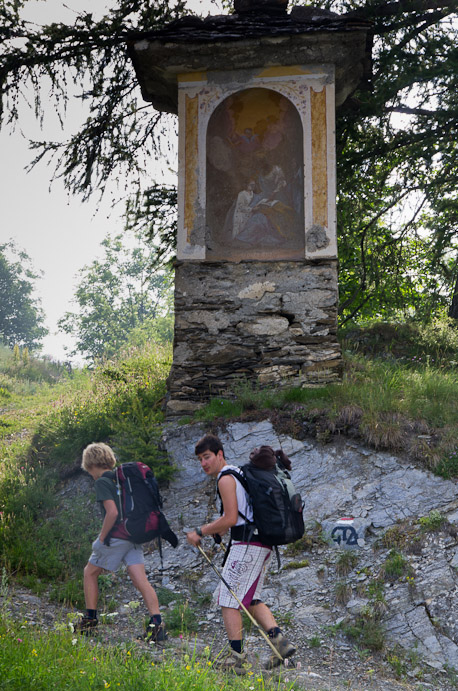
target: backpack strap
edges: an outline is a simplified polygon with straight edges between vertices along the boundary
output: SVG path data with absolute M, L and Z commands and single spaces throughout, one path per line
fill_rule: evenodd
M 254 522 L 249 520 L 239 509 L 238 514 L 245 522 L 245 524 L 231 527 L 230 534 L 232 539 L 250 542 L 254 534 L 256 527 Z M 221 477 L 229 475 L 233 476 L 237 480 L 238 480 L 248 495 L 249 495 L 248 483 L 244 475 L 230 468 L 223 470 L 220 475 L 217 482 L 217 493 L 220 499 L 221 506 L 220 511 L 222 516 L 223 510 L 221 496 L 219 490 L 218 484 Z
M 119 507 L 119 514 L 118 518 L 117 523 L 122 522 L 123 518 L 123 509 L 122 492 L 119 480 L 119 469 L 115 467 L 115 483 L 117 488 L 117 492 Z

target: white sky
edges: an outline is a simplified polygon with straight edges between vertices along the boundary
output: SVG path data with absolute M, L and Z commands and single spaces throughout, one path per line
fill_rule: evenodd
M 63 346 L 72 344 L 68 336 L 56 333 L 58 320 L 67 311 L 73 309 L 71 302 L 77 280 L 76 272 L 102 254 L 100 244 L 109 232 L 116 233 L 122 230 L 122 204 L 113 208 L 110 192 L 100 203 L 96 196 L 88 202 L 83 203 L 80 198 L 68 196 L 59 180 L 50 185 L 53 168 L 41 163 L 27 174 L 24 170 L 34 156 L 28 149 L 27 139 L 59 139 L 63 136 L 57 119 L 50 111 L 44 136 L 35 122 L 32 111 L 23 110 L 18 128 L 12 136 L 0 130 L 0 200 L 1 204 L 0 243 L 14 239 L 19 247 L 28 253 L 36 270 L 44 273 L 43 278 L 36 283 L 37 292 L 46 315 L 46 325 L 51 332 L 44 340 L 43 353 L 58 359 L 68 359 Z M 68 7 L 94 12 L 94 2 L 90 0 L 47 0 L 42 2 L 31 0 L 28 4 L 27 18 L 40 24 L 56 21 L 71 21 L 74 14 Z M 211 0 L 188 0 L 188 7 L 202 14 L 212 13 L 216 14 L 220 11 Z M 75 100 L 69 111 L 70 126 L 84 120 L 85 116 L 79 100 Z M 103 9 L 105 4 L 98 0 L 97 8 Z

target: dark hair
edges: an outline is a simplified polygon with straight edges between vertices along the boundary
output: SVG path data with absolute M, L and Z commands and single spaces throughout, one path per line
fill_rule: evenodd
M 255 449 L 250 455 L 250 463 L 260 468 L 267 470 L 273 469 L 277 463 L 282 467 L 288 470 L 291 470 L 291 461 L 282 450 L 274 451 L 271 446 L 264 445 Z
M 198 455 L 203 453 L 206 451 L 210 451 L 216 455 L 220 451 L 222 451 L 224 457 L 224 449 L 222 443 L 219 438 L 211 434 L 205 434 L 197 443 L 195 447 L 195 454 Z

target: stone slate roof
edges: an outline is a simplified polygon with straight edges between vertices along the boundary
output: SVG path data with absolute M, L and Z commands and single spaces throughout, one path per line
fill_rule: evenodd
M 274 37 L 317 32 L 341 32 L 362 30 L 366 32 L 372 27 L 372 22 L 354 12 L 344 15 L 339 15 L 330 11 L 309 6 L 295 6 L 290 13 L 280 13 L 262 12 L 225 15 L 210 15 L 204 18 L 193 16 L 186 16 L 172 22 L 162 29 L 144 33 L 136 38 L 181 42 L 192 42 L 233 41 L 264 36 Z
M 232 71 L 267 66 L 298 64 L 335 64 L 336 105 L 340 106 L 359 84 L 369 82 L 371 74 L 372 23 L 354 11 L 341 16 L 329 11 L 308 6 L 295 6 L 289 14 L 285 11 L 272 11 L 273 0 L 238 0 L 256 6 L 256 10 L 228 15 L 210 15 L 205 18 L 185 16 L 157 30 L 130 35 L 127 41 L 128 51 L 134 66 L 144 99 L 152 103 L 157 110 L 176 113 L 178 100 L 177 75 L 181 73 L 214 70 Z

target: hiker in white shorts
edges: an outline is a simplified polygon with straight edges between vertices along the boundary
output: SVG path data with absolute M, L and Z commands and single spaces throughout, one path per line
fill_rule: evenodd
M 223 446 L 218 436 L 206 435 L 196 444 L 195 452 L 201 463 L 202 468 L 207 475 L 218 479 L 218 488 L 222 503 L 223 513 L 218 519 L 195 529 L 187 534 L 188 542 L 196 547 L 204 536 L 223 535 L 230 529 L 231 533 L 231 543 L 222 574 L 223 578 L 237 597 L 267 634 L 283 659 L 289 657 L 297 650 L 283 635 L 270 610 L 261 600 L 261 593 L 267 568 L 271 560 L 272 548 L 261 543 L 254 533 L 248 542 L 245 535 L 247 522 L 254 520 L 246 491 L 233 475 L 225 475 L 220 478 L 221 472 L 229 468 L 238 470 L 237 466 L 228 466 L 225 459 Z M 222 609 L 222 615 L 230 646 L 229 654 L 218 663 L 223 667 L 232 670 L 239 675 L 246 672 L 246 655 L 243 650 L 243 627 L 239 601 L 234 597 L 224 583 L 220 583 L 218 602 Z M 273 653 L 266 667 L 271 668 L 281 663 L 280 658 Z

